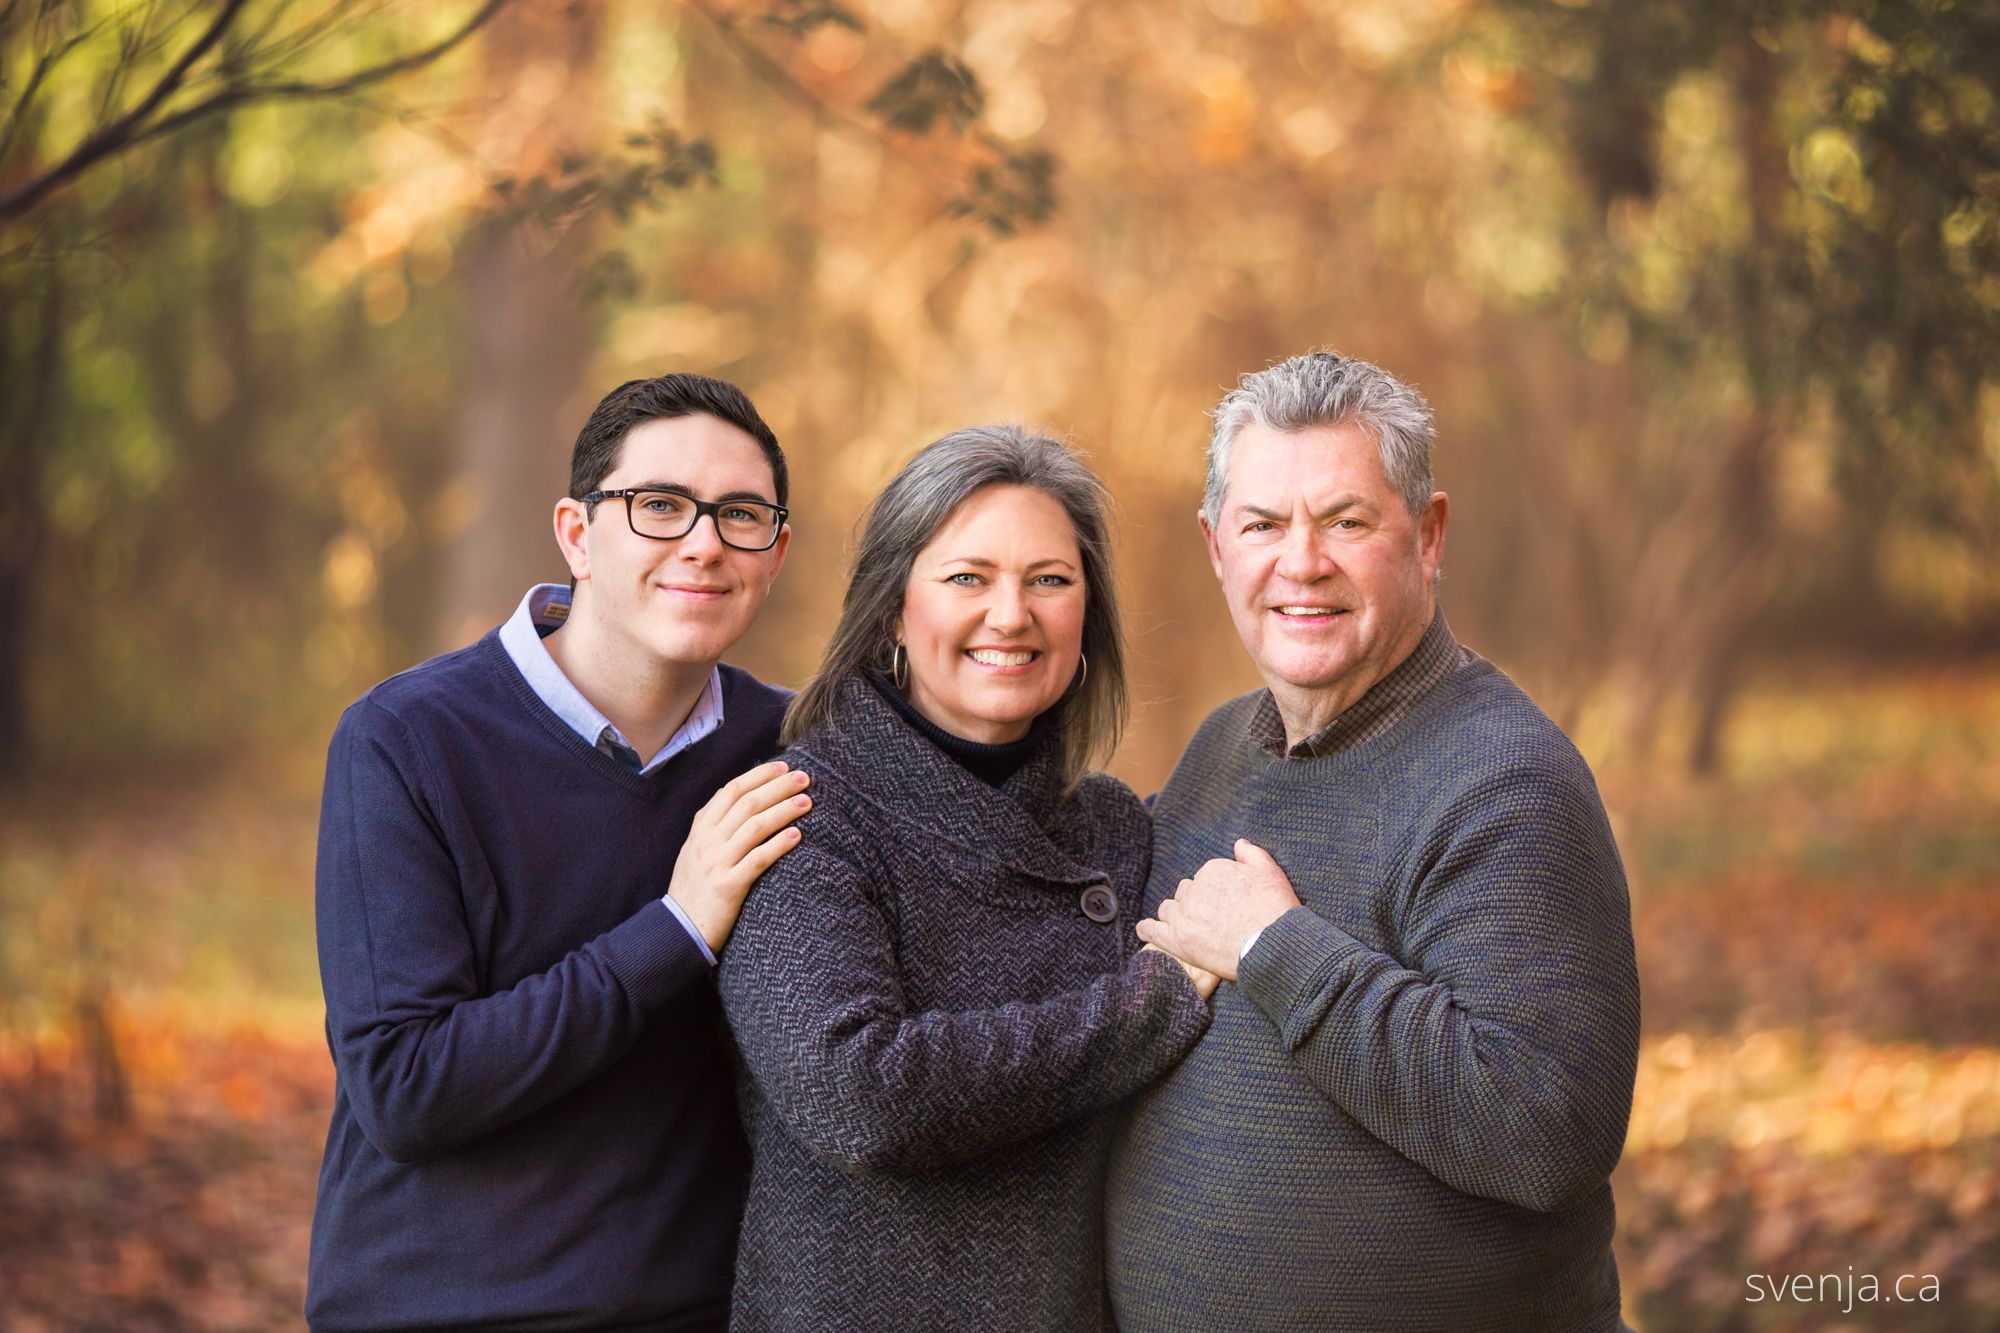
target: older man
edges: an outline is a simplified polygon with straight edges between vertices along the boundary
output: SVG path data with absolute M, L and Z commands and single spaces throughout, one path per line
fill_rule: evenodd
M 1210 1033 L 1177 1070 L 1140 1099 L 1116 1150 L 1109 1189 L 1108 1263 L 1115 1313 L 1127 1330 L 1614 1330 L 1620 1323 L 1609 1174 L 1623 1146 L 1636 1062 L 1638 999 L 1627 896 L 1619 858 L 1590 771 L 1567 739 L 1501 671 L 1456 643 L 1436 603 L 1449 501 L 1431 488 L 1431 415 L 1416 392 L 1367 362 L 1316 352 L 1248 376 L 1217 407 L 1200 525 L 1237 630 L 1269 687 L 1221 706 L 1202 724 L 1159 799 L 1145 939 L 1225 978 Z

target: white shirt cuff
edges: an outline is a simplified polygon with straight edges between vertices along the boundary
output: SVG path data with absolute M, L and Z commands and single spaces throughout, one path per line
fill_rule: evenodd
M 1257 942 L 1263 932 L 1263 928 L 1259 928 L 1257 931 L 1253 931 L 1243 942 L 1239 949 L 1238 960 L 1240 964 Z
M 717 959 L 702 934 L 682 907 L 669 896 L 663 896 L 661 900 L 692 938 L 711 967 L 717 966 Z

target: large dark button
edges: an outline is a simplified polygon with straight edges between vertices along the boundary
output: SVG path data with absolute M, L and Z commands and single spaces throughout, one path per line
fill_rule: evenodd
M 1106 884 L 1094 883 L 1083 890 L 1080 896 L 1080 905 L 1083 912 L 1090 920 L 1099 923 L 1113 922 L 1118 916 L 1118 901 L 1114 892 Z

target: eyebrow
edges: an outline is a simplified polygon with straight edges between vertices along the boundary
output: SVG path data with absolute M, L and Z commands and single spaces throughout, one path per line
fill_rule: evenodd
M 1316 520 L 1323 520 L 1337 516 L 1350 509 L 1367 506 L 1368 501 L 1359 493 L 1349 493 L 1339 497 L 1323 508 L 1312 513 L 1311 517 Z M 1275 521 L 1282 521 L 1290 518 L 1290 510 L 1278 510 L 1247 503 L 1234 507 L 1238 516 L 1249 516 Z
M 996 562 L 981 557 L 965 556 L 944 557 L 943 563 L 967 565 L 979 569 L 995 569 L 999 567 Z M 1030 571 L 1050 566 L 1058 566 L 1073 570 L 1077 567 L 1066 559 L 1051 557 L 1029 563 L 1026 568 Z
M 700 498 L 692 488 L 681 483 L 665 480 L 650 480 L 637 483 L 626 489 L 667 491 L 684 495 L 690 498 Z M 776 502 L 754 491 L 738 490 L 725 493 L 717 497 L 715 503 L 750 501 L 775 507 Z

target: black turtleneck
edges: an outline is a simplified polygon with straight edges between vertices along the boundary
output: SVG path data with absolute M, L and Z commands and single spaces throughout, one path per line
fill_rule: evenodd
M 961 737 L 938 726 L 924 715 L 890 682 L 871 674 L 868 681 L 916 731 L 982 782 L 997 789 L 1029 760 L 1048 738 L 1053 726 L 1054 709 L 1046 710 L 1034 719 L 1026 735 L 1017 741 L 998 744 L 985 744 Z

